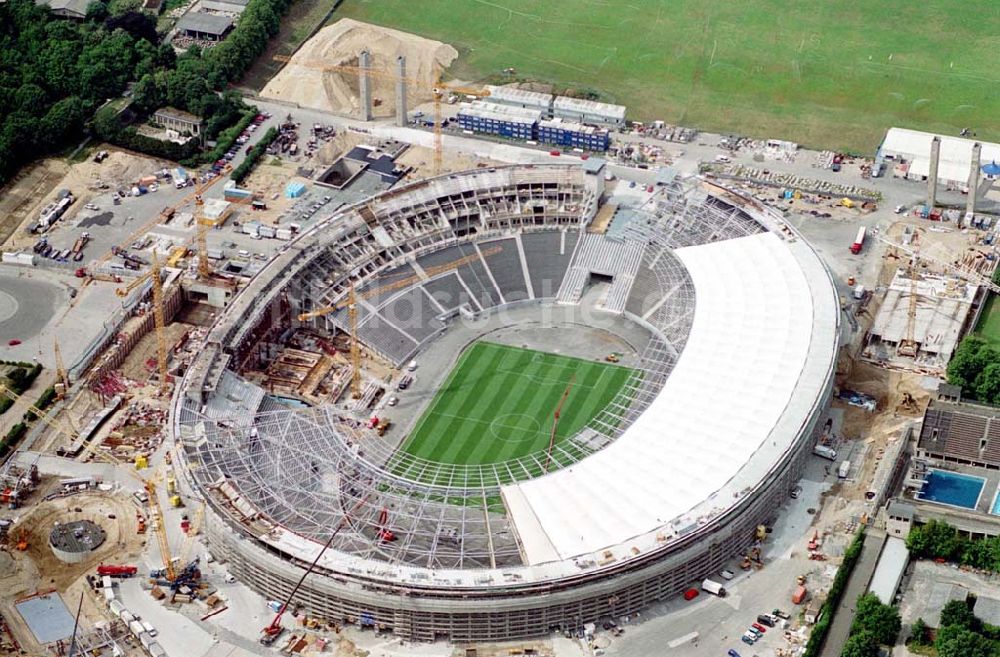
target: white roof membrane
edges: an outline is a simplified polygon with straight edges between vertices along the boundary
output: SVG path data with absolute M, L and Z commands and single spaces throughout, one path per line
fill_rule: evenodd
M 689 340 L 666 384 L 652 404 L 618 440 L 600 452 L 571 467 L 540 478 L 504 487 L 504 500 L 516 502 L 507 506 L 529 565 L 553 561 L 553 551 L 563 560 L 618 545 L 675 522 L 689 524 L 683 517 L 716 512 L 736 502 L 738 491 L 755 485 L 797 440 L 803 425 L 811 417 L 835 356 L 836 298 L 828 276 L 806 244 L 787 241 L 775 233 L 767 233 L 676 250 L 696 286 L 695 314 Z

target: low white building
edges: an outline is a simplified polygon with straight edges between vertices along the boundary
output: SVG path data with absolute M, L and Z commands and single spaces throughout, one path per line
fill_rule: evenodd
M 936 135 L 941 139 L 938 172 L 938 179 L 940 183 L 964 189 L 968 185 L 972 159 L 972 147 L 977 140 L 893 127 L 888 130 L 885 138 L 877 153 L 876 159 L 882 159 L 889 175 L 920 181 L 927 179 L 930 169 L 931 142 Z M 995 161 L 1000 163 L 1000 144 L 980 141 L 982 148 L 980 161 L 983 166 Z

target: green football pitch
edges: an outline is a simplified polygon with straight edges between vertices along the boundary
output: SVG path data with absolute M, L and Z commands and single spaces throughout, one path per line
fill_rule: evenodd
M 595 93 L 601 100 L 628 105 L 631 120 L 657 119 L 710 131 L 787 139 L 813 147 L 849 149 L 872 155 L 888 127 L 899 126 L 956 134 L 966 126 L 977 132 L 980 140 L 1000 139 L 997 49 L 1000 44 L 1000 4 L 995 0 L 564 0 L 344 0 L 329 20 L 349 17 L 410 32 L 449 43 L 461 53 L 447 74 L 455 79 L 498 82 L 527 80 L 553 84 L 557 92 Z M 517 69 L 513 78 L 502 77 L 507 68 Z
M 555 410 L 568 386 L 570 391 L 562 408 L 556 438 L 558 443 L 573 435 L 599 413 L 621 390 L 633 371 L 626 367 L 479 341 L 465 351 L 401 448 L 400 452 L 434 463 L 470 466 L 500 463 L 548 448 Z M 399 475 L 442 484 L 449 468 L 438 471 L 407 463 L 406 455 L 401 455 L 393 467 Z

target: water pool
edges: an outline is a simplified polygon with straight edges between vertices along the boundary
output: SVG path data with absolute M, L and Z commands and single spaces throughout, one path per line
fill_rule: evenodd
M 975 510 L 986 482 L 986 478 L 933 469 L 928 472 L 925 482 L 918 495 L 918 499 Z

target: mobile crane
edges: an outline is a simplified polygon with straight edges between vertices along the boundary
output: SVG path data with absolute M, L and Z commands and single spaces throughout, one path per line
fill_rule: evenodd
M 276 614 L 271 623 L 262 630 L 259 640 L 262 645 L 271 645 L 280 637 L 284 630 L 281 624 L 282 617 L 306 578 L 315 568 L 319 561 L 342 529 L 346 527 L 352 514 L 356 512 L 369 498 L 367 494 L 345 513 L 318 554 L 290 592 Z

